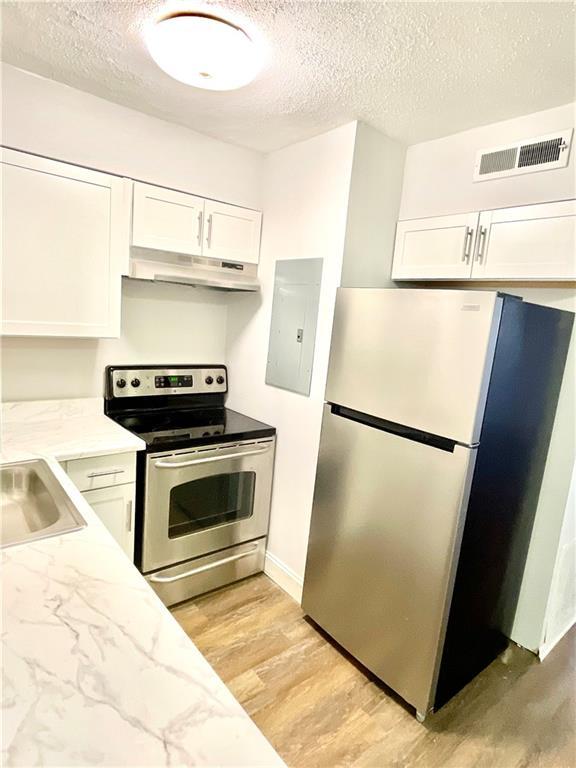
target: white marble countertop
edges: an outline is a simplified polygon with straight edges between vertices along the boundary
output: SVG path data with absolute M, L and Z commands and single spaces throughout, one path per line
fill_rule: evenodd
M 92 511 L 55 459 L 47 458 L 52 471 L 88 524 L 79 531 L 2 549 L 2 766 L 284 766 L 283 762 Z M 51 439 L 48 429 L 36 427 L 43 421 L 35 415 L 32 430 L 19 438 L 16 418 L 6 424 L 11 459 L 31 457 L 24 448 L 29 444 L 32 454 L 48 454 L 51 449 L 61 459 L 138 449 L 138 445 L 118 434 L 109 442 L 107 430 L 79 437 L 66 425 Z M 65 419 L 64 413 L 74 414 L 77 401 L 56 408 L 58 419 L 51 418 L 49 408 L 35 412 L 46 416 L 45 425 Z M 97 414 L 86 422 L 101 424 Z M 86 409 L 81 405 L 78 425 Z M 13 418 L 19 408 L 8 408 Z
M 60 461 L 109 454 L 137 451 L 145 448 L 145 442 L 104 415 L 102 398 L 84 398 L 80 399 L 13 402 L 2 403 L 2 457 L 15 460 L 19 455 L 33 453 L 53 457 Z

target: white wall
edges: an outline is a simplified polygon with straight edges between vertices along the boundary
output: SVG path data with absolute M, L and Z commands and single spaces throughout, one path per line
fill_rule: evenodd
M 110 364 L 139 363 L 157 363 L 224 362 L 226 358 L 225 344 L 227 311 L 226 300 L 221 294 L 208 290 L 130 280 L 124 280 L 122 298 L 122 334 L 120 339 L 75 339 L 16 337 L 2 339 L 2 397 L 3 401 L 71 398 L 101 396 L 103 392 L 104 368 Z
M 276 426 L 278 431 L 274 486 L 267 563 L 267 570 L 298 598 L 304 571 L 315 475 L 336 287 L 340 284 L 350 181 L 357 124 L 351 123 L 312 139 L 272 153 L 265 162 L 264 215 L 260 271 L 263 294 L 259 297 L 236 297 L 230 302 L 228 324 L 228 361 L 232 372 L 229 406 Z M 277 259 L 320 258 L 324 260 L 313 374 L 309 397 L 265 385 L 265 377 L 275 266 Z
M 573 145 L 568 168 L 476 183 L 471 182 L 476 150 L 575 126 L 575 104 L 570 104 L 492 125 L 484 126 L 437 140 L 410 146 L 407 151 L 400 214 L 401 219 L 407 219 L 494 208 L 576 197 L 576 150 Z M 559 547 L 573 549 L 575 543 L 560 537 L 568 506 L 570 483 L 576 458 L 576 340 L 574 333 L 564 377 L 529 550 L 511 636 L 520 645 L 538 652 L 545 640 L 546 626 L 556 626 L 567 621 L 553 615 L 555 611 L 565 614 L 566 602 L 549 600 L 555 565 Z M 576 312 L 576 290 L 573 283 L 559 286 L 499 283 L 491 289 L 507 290 L 532 302 Z M 563 536 L 574 536 L 574 528 L 564 528 Z M 459 287 L 478 287 L 469 283 L 454 283 Z M 567 610 L 576 611 L 576 605 Z
M 573 474 L 570 492 L 558 547 L 556 562 L 546 612 L 543 642 L 540 646 L 540 657 L 543 658 L 554 646 L 558 641 L 574 624 L 576 620 L 576 468 Z
M 576 138 L 570 153 L 569 164 L 567 168 L 473 183 L 473 172 L 477 150 L 530 138 L 575 126 L 576 103 L 563 106 L 470 130 L 439 139 L 410 146 L 407 151 L 400 214 L 401 220 L 534 203 L 576 197 Z
M 232 146 L 183 128 L 117 105 L 59 83 L 42 78 L 2 64 L 2 143 L 15 148 L 243 205 L 260 208 L 262 201 L 261 187 L 264 155 Z M 128 362 L 225 362 L 227 302 L 223 294 L 186 287 L 144 283 L 126 280 L 123 284 L 122 337 L 116 340 L 4 338 L 2 364 L 4 400 L 93 396 L 102 394 L 103 369 L 106 364 Z
M 341 285 L 347 287 L 384 287 L 393 285 L 390 280 L 396 226 L 399 210 L 405 154 L 405 147 L 387 137 L 376 129 L 363 123 L 358 123 L 356 135 L 346 230 L 345 249 Z
M 141 180 L 191 192 L 199 195 L 249 207 L 260 208 L 263 155 L 219 141 L 177 125 L 158 119 L 2 63 L 2 143 L 7 146 Z

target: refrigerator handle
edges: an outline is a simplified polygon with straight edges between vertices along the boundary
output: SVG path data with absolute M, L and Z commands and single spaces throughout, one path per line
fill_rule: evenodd
M 367 414 L 336 404 L 329 404 L 331 412 L 333 415 L 353 421 L 368 427 L 389 433 L 405 439 L 420 443 L 449 452 L 453 453 L 457 442 L 448 438 L 419 430 L 408 426 L 385 420 L 379 417 Z

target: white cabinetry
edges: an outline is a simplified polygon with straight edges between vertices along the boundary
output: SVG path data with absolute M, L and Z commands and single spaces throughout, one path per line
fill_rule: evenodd
M 472 266 L 472 252 L 478 220 L 478 213 L 470 213 L 398 222 L 392 278 L 397 279 L 420 279 L 424 278 L 447 279 L 464 279 L 470 277 Z
M 154 250 L 228 261 L 257 264 L 259 259 L 260 234 L 262 214 L 253 210 L 205 199 L 181 192 L 135 182 L 133 197 L 132 246 Z
M 1 153 L 2 169 L 2 248 L 3 256 L 2 279 L 2 330 L 5 335 L 97 337 L 120 336 L 121 273 L 125 272 L 128 252 L 129 221 L 125 201 L 125 180 L 98 172 L 4 148 Z
M 491 280 L 576 280 L 576 201 L 572 200 L 416 220 L 398 221 L 392 276 L 396 280 L 431 279 L 459 280 L 466 279 Z
M 222 203 L 206 200 L 205 205 L 205 215 L 206 223 L 203 250 L 203 256 L 226 261 L 258 264 L 262 213 L 256 211 Z
M 83 496 L 127 555 L 132 562 L 134 557 L 134 530 L 133 519 L 134 497 L 134 485 L 130 484 L 118 485 L 85 492 Z
M 472 277 L 485 279 L 539 279 L 548 280 L 576 279 L 576 200 L 534 205 L 481 212 L 480 217 L 477 244 Z
M 132 244 L 139 247 L 192 255 L 202 255 L 202 227 L 204 211 L 204 199 L 195 196 L 163 188 L 135 182 L 133 196 Z
M 72 460 L 65 463 L 65 471 L 132 562 L 134 557 L 134 513 L 135 493 L 136 453 L 123 453 L 121 454 L 101 456 Z

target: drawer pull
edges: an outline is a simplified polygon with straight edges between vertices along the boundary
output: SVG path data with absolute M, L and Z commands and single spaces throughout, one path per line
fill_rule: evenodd
M 92 478 L 112 475 L 124 473 L 126 471 L 123 469 L 112 469 L 114 470 L 109 470 L 97 472 L 88 473 L 87 476 L 88 478 Z
M 235 561 L 254 554 L 259 547 L 256 545 L 247 551 L 221 559 L 212 563 L 197 567 L 178 575 L 172 576 L 167 576 L 153 575 L 149 577 L 149 581 L 156 583 L 171 583 L 188 577 L 193 575 L 202 573 L 225 564 Z
M 130 532 L 132 531 L 133 517 L 133 504 L 132 500 L 129 500 L 127 504 L 127 531 Z

